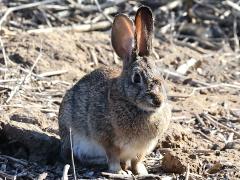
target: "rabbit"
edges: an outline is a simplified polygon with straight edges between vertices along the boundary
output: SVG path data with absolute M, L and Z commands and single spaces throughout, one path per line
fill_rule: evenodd
M 104 67 L 97 69 L 86 75 L 75 84 L 71 89 L 67 91 L 60 106 L 59 113 L 59 131 L 61 139 L 61 154 L 63 158 L 67 158 L 71 154 L 70 129 L 71 127 L 72 145 L 72 149 L 74 157 L 84 164 L 108 164 L 108 171 L 114 173 L 124 173 L 129 169 L 135 174 L 145 175 L 149 173 L 143 163 L 144 157 L 154 149 L 159 139 L 168 127 L 171 117 L 171 107 L 168 101 L 163 78 L 156 67 L 154 58 L 152 54 L 153 22 L 153 18 L 152 11 L 146 6 L 142 6 L 137 11 L 134 23 L 126 14 L 119 14 L 115 16 L 112 27 L 111 38 L 112 46 L 116 53 L 123 61 L 122 69 L 111 67 Z

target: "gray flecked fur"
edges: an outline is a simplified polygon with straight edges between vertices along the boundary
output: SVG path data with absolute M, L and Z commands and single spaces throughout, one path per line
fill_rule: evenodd
M 68 91 L 63 99 L 59 112 L 59 128 L 62 145 L 61 148 L 63 158 L 70 156 L 70 146 L 69 129 L 72 128 L 73 144 L 73 148 L 78 146 L 74 141 L 75 137 L 93 142 L 103 148 L 105 155 L 100 156 L 96 154 L 92 153 L 81 154 L 78 158 L 80 162 L 100 164 L 106 162 L 109 164 L 109 170 L 113 172 L 121 172 L 122 170 L 119 165 L 120 161 L 124 163 L 130 159 L 132 162 L 132 171 L 137 174 L 147 174 L 142 161 L 145 155 L 155 147 L 155 143 L 161 136 L 168 126 L 171 118 L 171 109 L 168 103 L 164 87 L 164 83 L 163 79 L 157 70 L 154 59 L 151 55 L 140 57 L 134 54 L 132 50 L 132 54 L 124 60 L 123 70 L 110 67 L 101 68 L 96 70 L 85 76 L 80 80 Z M 137 71 L 140 75 L 141 79 L 141 85 L 132 82 Z M 149 150 L 150 142 L 154 142 L 153 147 Z M 85 147 L 81 147 L 80 149 L 72 148 L 77 151 Z

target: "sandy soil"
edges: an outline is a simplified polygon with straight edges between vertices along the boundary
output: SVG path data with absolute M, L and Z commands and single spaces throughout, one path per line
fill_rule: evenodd
M 0 52 L 0 79 L 6 79 L 0 83 L 0 142 L 0 170 L 12 174 L 21 174 L 22 179 L 31 179 L 48 174 L 46 179 L 55 179 L 61 177 L 64 165 L 59 162 L 58 152 L 59 148 L 59 141 L 57 119 L 59 105 L 66 90 L 85 74 L 100 66 L 121 66 L 121 61 L 113 52 L 110 42 L 109 33 L 94 32 L 92 33 L 59 33 L 32 35 L 23 33 L 16 36 L 3 36 L 3 40 L 7 58 Z M 239 79 L 240 65 L 234 54 L 227 46 L 219 51 L 213 51 L 201 50 L 201 52 L 181 46 L 155 39 L 154 44 L 154 54 L 159 59 L 158 63 L 159 69 L 167 69 L 174 72 L 183 64 L 194 58 L 197 63 L 187 71 L 183 77 L 175 76 L 165 73 L 168 89 L 169 98 L 173 107 L 173 120 L 168 131 L 153 153 L 148 156 L 145 162 L 148 168 L 149 172 L 163 177 L 184 178 L 187 170 L 191 179 L 204 179 L 209 178 L 240 179 L 240 98 Z M 105 167 L 83 167 L 77 166 L 77 173 L 79 178 L 91 178 L 102 177 L 99 172 L 106 170 Z M 208 88 L 201 88 L 205 82 Z M 15 90 L 16 92 L 13 97 L 8 99 Z M 32 72 L 29 73 L 33 66 Z

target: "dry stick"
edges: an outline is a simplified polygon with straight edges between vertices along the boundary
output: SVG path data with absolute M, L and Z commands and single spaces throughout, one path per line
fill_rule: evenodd
M 31 109 L 35 108 L 42 112 L 49 113 L 58 113 L 59 110 L 55 109 L 50 109 L 46 107 L 46 108 L 43 106 L 33 106 L 35 105 L 29 106 L 18 104 L 14 104 L 12 105 L 1 105 L 1 107 L 5 107 L 20 108 Z
M 101 175 L 110 179 L 133 179 L 132 176 L 133 175 L 129 175 L 117 174 L 106 172 L 101 172 Z
M 5 80 L 0 80 L 0 83 L 13 82 L 15 82 L 19 80 L 17 79 L 3 79 Z
M 87 6 L 85 5 L 77 4 L 73 6 L 73 7 L 78 9 L 82 11 L 82 12 L 91 13 L 99 10 L 98 7 L 91 5 L 87 5 Z M 112 7 L 125 2 L 129 0 L 116 0 L 114 1 L 107 1 L 107 2 L 100 5 L 101 9 L 106 9 L 104 8 Z
M 20 10 L 34 7 L 39 6 L 45 4 L 54 3 L 52 2 L 57 2 L 60 0 L 46 0 L 44 1 L 36 2 L 28 4 L 21 5 L 16 7 L 12 7 L 8 9 L 7 10 L 4 15 L 0 20 L 0 29 L 1 29 L 3 22 L 6 21 L 7 18 L 9 14 L 13 13 L 12 12 Z
M 118 8 L 116 7 L 111 7 L 104 9 L 102 14 L 101 14 L 98 16 L 97 16 L 91 20 L 91 23 L 95 23 L 102 19 L 104 17 L 103 13 L 107 15 L 110 14 L 114 14 L 118 12 Z
M 3 179 L 16 180 L 17 178 L 18 177 L 14 175 L 10 175 L 0 170 L 0 177 L 5 178 Z
M 41 59 L 42 55 L 42 47 L 40 48 L 40 52 L 33 65 L 30 70 L 28 74 L 24 76 L 20 82 L 11 93 L 9 97 L 6 101 L 6 103 L 9 103 L 14 96 L 21 87 L 25 82 L 26 81 L 27 81 L 29 77 L 30 77 L 33 70 L 40 59 Z M 42 46 L 42 42 L 41 45 Z
M 237 4 L 229 0 L 226 0 L 224 3 L 236 10 L 239 11 L 240 11 L 240 6 Z
M 75 168 L 74 158 L 73 153 L 73 149 L 72 134 L 72 130 L 70 126 L 69 130 L 70 138 L 71 153 L 71 157 L 73 170 L 74 180 L 77 180 Z
M 52 25 L 48 17 L 47 16 L 47 15 L 44 9 L 42 8 L 38 8 L 42 14 L 45 20 L 45 21 L 49 27 L 52 27 Z
M 190 179 L 189 178 L 190 171 L 189 164 L 188 162 L 187 167 L 187 169 L 185 179 L 186 180 Z
M 97 56 L 94 49 L 90 49 L 90 53 L 93 61 L 94 61 L 95 65 L 98 66 L 98 61 Z
M 194 130 L 191 132 L 196 133 L 198 133 L 206 139 L 213 143 L 216 143 L 216 141 L 212 139 L 202 132 L 203 131 L 198 130 Z
M 204 122 L 200 116 L 196 113 L 194 113 L 195 116 L 198 121 L 202 126 L 206 126 Z
M 45 180 L 47 177 L 48 173 L 46 172 L 44 172 L 40 174 L 39 175 L 37 179 L 38 180 Z
M 233 30 L 235 45 L 235 52 L 239 52 L 239 39 L 237 33 L 237 21 L 235 16 L 233 23 Z
M 106 14 L 105 13 L 102 9 L 98 1 L 99 0 L 95 0 L 95 3 L 98 9 L 108 21 L 112 23 L 113 21 L 111 17 L 110 17 Z
M 67 164 L 64 166 L 63 175 L 61 179 L 62 180 L 68 180 L 68 173 L 70 166 L 71 165 Z
M 182 4 L 182 1 L 180 0 L 176 0 L 174 1 L 173 1 L 165 5 L 160 7 L 160 10 L 164 11 L 168 11 L 174 9 Z
M 139 180 L 146 179 L 161 179 L 159 175 L 152 174 L 144 175 L 135 175 L 137 176 L 129 175 L 117 174 L 106 172 L 102 172 L 101 175 L 110 179 L 118 179 L 122 180 L 120 179 L 124 180 L 133 179 Z
M 83 24 L 70 26 L 60 27 L 47 28 L 41 29 L 37 29 L 29 30 L 26 32 L 31 33 L 37 33 L 35 34 L 44 33 L 49 33 L 59 31 L 70 31 L 85 32 L 97 30 L 103 30 L 109 28 L 111 25 L 112 24 L 108 21 L 103 21 L 93 24 Z
M 226 126 L 221 123 L 218 122 L 211 117 L 207 114 L 204 113 L 203 115 L 206 119 L 215 124 L 221 127 L 222 128 L 223 128 L 229 131 L 234 133 L 239 139 L 240 137 L 240 133 L 236 131 L 231 128 Z
M 199 90 L 208 89 L 212 88 L 225 87 L 231 88 L 240 89 L 240 86 L 238 85 L 223 83 L 219 83 L 221 84 L 210 84 L 205 87 L 202 87 L 194 88 L 190 94 L 188 95 L 189 97 L 193 95 L 194 95 L 195 92 Z
M 3 42 L 1 38 L 1 35 L 0 38 L 0 42 L 2 49 L 3 56 L 4 58 L 4 62 L 7 69 L 8 67 L 8 62 L 5 50 Z
M 68 70 L 59 70 L 55 71 L 47 72 L 39 74 L 40 77 L 46 77 L 60 75 L 68 72 Z
M 0 37 L 0 43 L 2 48 L 2 52 L 3 54 L 5 67 L 8 68 L 8 61 L 5 50 L 3 42 L 1 38 L 1 35 Z M 4 79 L 6 79 L 6 72 L 4 72 Z
M 183 80 L 189 79 L 188 77 L 180 74 L 176 72 L 173 72 L 169 70 L 165 69 L 160 69 L 159 71 L 163 73 L 169 77 L 167 78 L 172 78 L 170 79 L 185 81 Z M 190 81 L 196 84 L 198 84 L 204 86 L 209 86 L 210 84 L 196 80 L 191 79 L 193 80 Z
M 2 157 L 8 160 L 9 161 L 10 161 L 21 164 L 22 165 L 27 166 L 28 164 L 28 162 L 23 160 L 17 159 L 10 156 L 5 155 L 1 155 L 0 157 Z

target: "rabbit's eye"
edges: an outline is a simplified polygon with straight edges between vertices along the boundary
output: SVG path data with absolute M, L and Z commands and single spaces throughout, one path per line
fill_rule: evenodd
M 140 84 L 142 79 L 140 74 L 136 72 L 136 74 L 135 72 L 132 78 L 132 82 L 138 84 Z

